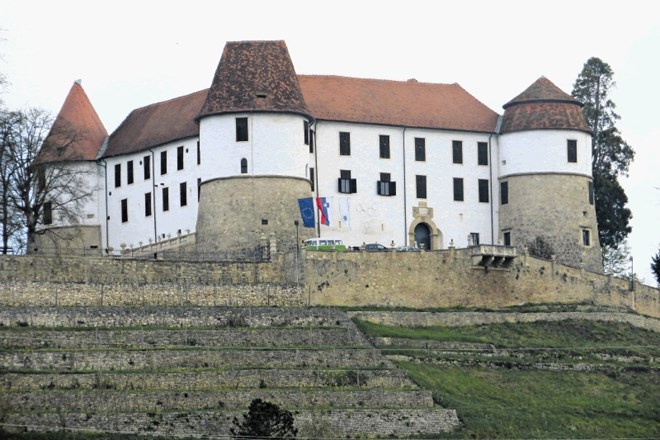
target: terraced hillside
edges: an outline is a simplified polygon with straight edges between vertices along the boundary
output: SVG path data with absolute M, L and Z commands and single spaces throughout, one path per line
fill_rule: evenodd
M 83 430 L 179 436 L 228 436 L 232 420 L 244 414 L 252 399 L 259 398 L 272 402 L 293 413 L 300 437 L 405 437 L 450 431 L 458 426 L 456 411 L 435 406 L 430 391 L 422 390 L 371 345 L 344 312 L 331 309 L 288 308 L 164 307 L 143 308 L 135 307 L 32 307 L 28 308 L 0 308 L 0 366 L 2 370 L 0 420 L 9 429 L 26 428 L 30 430 Z

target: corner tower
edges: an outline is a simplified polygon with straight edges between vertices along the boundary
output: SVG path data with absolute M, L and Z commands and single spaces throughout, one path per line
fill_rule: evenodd
M 308 230 L 298 230 L 293 221 L 299 218 L 298 198 L 311 197 L 309 139 L 308 128 L 312 120 L 305 102 L 287 47 L 283 41 L 228 42 L 225 47 L 206 100 L 197 118 L 200 128 L 200 147 L 204 180 L 200 182 L 200 202 L 196 229 L 198 248 L 203 251 L 253 249 L 265 239 L 275 238 L 280 248 L 295 248 L 297 234 Z
M 556 86 L 545 77 L 541 77 L 522 93 L 503 106 L 504 112 L 499 140 L 500 156 L 499 168 L 501 205 L 499 218 L 500 236 L 505 243 L 521 248 L 525 246 L 540 248 L 542 254 L 555 254 L 560 263 L 602 273 L 602 261 L 598 235 L 593 193 L 591 142 L 591 132 L 585 120 L 581 104 Z

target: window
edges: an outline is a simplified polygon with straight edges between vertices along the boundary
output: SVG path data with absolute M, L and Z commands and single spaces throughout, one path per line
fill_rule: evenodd
M 248 165 L 247 160 L 246 158 L 242 158 L 240 162 L 240 170 L 241 174 L 247 174 L 248 170 Z
M 350 155 L 350 133 L 348 132 L 340 132 L 339 134 L 340 150 L 340 155 Z
M 424 175 L 416 175 L 416 197 L 420 199 L 425 199 L 427 196 L 426 180 L 426 176 Z
M 478 142 L 477 146 L 478 148 L 478 165 L 488 165 L 488 144 L 485 142 Z
M 309 133 L 310 138 L 309 139 L 309 153 L 314 153 L 314 138 L 315 140 L 314 132 L 310 130 Z
M 418 161 L 424 161 L 426 160 L 425 149 L 425 138 L 415 138 L 415 160 Z
M 160 174 L 162 175 L 167 174 L 167 151 L 162 151 L 160 155 Z
M 165 187 L 167 188 L 162 188 L 162 210 L 165 211 L 169 211 L 169 188 Z
M 575 140 L 567 140 L 567 158 L 569 163 L 577 163 L 577 141 Z
M 586 229 L 583 229 L 582 232 L 582 242 L 584 246 L 590 246 L 590 230 Z
M 152 215 L 152 196 L 151 192 L 149 192 L 144 194 L 144 199 L 145 217 L 148 217 Z
M 463 162 L 462 145 L 462 141 L 459 141 L 456 140 L 452 141 L 452 151 L 453 163 L 456 164 L 462 164 Z
M 390 136 L 388 135 L 380 135 L 379 138 L 380 154 L 380 158 L 390 158 Z
M 454 201 L 464 201 L 463 180 L 463 178 L 453 178 L 453 189 Z
M 340 177 L 338 180 L 338 192 L 343 193 L 356 193 L 357 191 L 356 179 L 351 178 L 351 170 L 340 170 Z
M 469 241 L 468 246 L 478 246 L 480 243 L 479 233 L 475 233 L 473 232 L 469 234 L 469 238 L 468 239 Z
M 181 184 L 180 182 L 180 189 L 179 194 L 180 192 L 180 206 L 182 206 L 182 207 L 187 205 L 187 184 L 186 182 L 182 182 Z
M 143 161 L 143 168 L 144 180 L 149 180 L 151 176 L 151 156 L 144 156 Z
M 128 222 L 128 208 L 127 199 L 122 199 L 121 202 L 121 219 L 122 223 L 124 223 Z
M 201 195 L 201 178 L 198 178 L 197 181 L 197 198 L 199 202 Z
M 392 182 L 390 173 L 380 173 L 380 179 L 377 183 L 377 194 L 383 196 L 392 196 L 396 195 L 396 182 Z
M 127 162 L 127 184 L 133 184 L 134 182 L 134 164 L 132 160 Z
M 511 246 L 511 232 L 509 231 L 504 231 L 503 234 L 503 244 L 506 246 Z
M 201 163 L 201 150 L 200 141 L 197 141 L 196 152 L 197 165 L 200 165 Z
M 488 203 L 489 201 L 489 180 L 487 179 L 480 179 L 478 180 L 479 202 L 484 203 Z
M 240 117 L 236 119 L 236 142 L 248 141 L 248 117 Z
M 588 196 L 589 204 L 593 205 L 594 203 L 594 187 L 593 182 L 589 182 L 588 185 Z
M 304 128 L 303 126 L 304 132 L 304 143 L 305 145 L 309 145 L 309 122 L 307 121 L 303 121 Z
M 50 202 L 45 202 L 43 205 L 43 221 L 44 225 L 49 225 L 53 223 L 52 208 L 52 203 Z
M 183 146 L 179 146 L 178 148 L 177 146 L 177 170 L 183 170 L 184 168 L 184 148 Z
M 37 172 L 37 183 L 39 191 L 43 191 L 45 189 L 46 185 L 46 176 L 45 171 L 43 168 L 39 168 Z
M 502 205 L 508 204 L 508 183 L 509 182 L 505 181 L 500 183 L 500 200 Z
M 311 167 L 310 168 L 310 173 L 311 191 L 314 191 L 315 189 L 315 168 Z
M 114 168 L 114 186 L 116 187 L 120 187 L 121 185 L 121 164 L 116 164 Z

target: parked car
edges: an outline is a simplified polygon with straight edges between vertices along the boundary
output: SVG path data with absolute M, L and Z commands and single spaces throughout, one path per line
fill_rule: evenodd
M 370 244 L 365 244 L 363 247 L 365 251 L 370 252 L 386 252 L 390 250 L 390 249 L 383 245 L 378 243 L 368 243 Z

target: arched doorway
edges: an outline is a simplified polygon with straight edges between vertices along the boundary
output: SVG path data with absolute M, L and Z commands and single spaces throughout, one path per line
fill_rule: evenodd
M 425 223 L 420 223 L 415 226 L 414 233 L 414 237 L 418 247 L 427 250 L 432 250 L 431 241 L 431 231 L 429 226 Z

